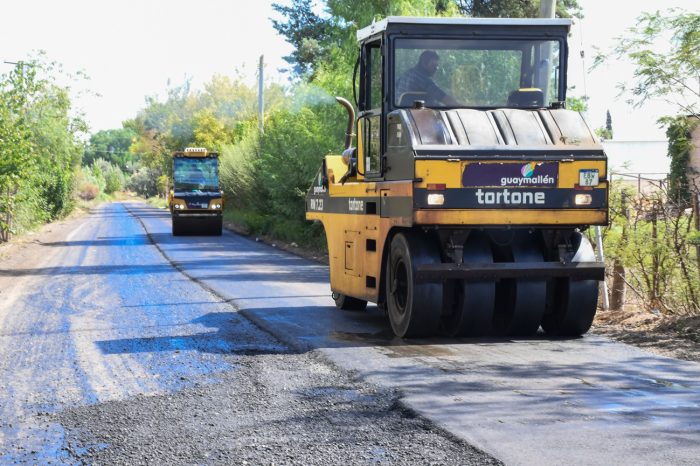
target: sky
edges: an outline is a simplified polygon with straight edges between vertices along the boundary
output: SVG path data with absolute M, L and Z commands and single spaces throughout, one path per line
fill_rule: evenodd
M 592 127 L 597 128 L 605 125 L 606 111 L 610 109 L 615 139 L 645 141 L 666 139 L 664 132 L 656 122 L 660 116 L 675 115 L 678 110 L 659 101 L 646 102 L 642 108 L 634 108 L 626 103 L 627 97 L 618 97 L 617 83 L 628 82 L 632 77 L 634 69 L 630 64 L 618 61 L 611 61 L 595 69 L 590 69 L 596 54 L 596 48 L 602 51 L 610 50 L 615 44 L 615 38 L 624 35 L 627 29 L 635 25 L 637 17 L 643 12 L 664 11 L 675 6 L 692 12 L 700 11 L 699 0 L 666 0 L 662 2 L 651 0 L 578 0 L 583 9 L 584 18 L 575 22 L 569 42 L 570 49 L 569 60 L 568 85 L 576 87 L 568 93 L 579 97 L 585 94 L 589 97 L 589 110 L 586 115 Z M 585 59 L 581 59 L 580 52 L 583 47 Z
M 134 116 L 145 104 L 145 96 L 164 96 L 168 84 L 177 85 L 190 78 L 194 88 L 200 88 L 215 74 L 243 77 L 249 83 L 254 83 L 259 55 L 265 55 L 265 79 L 286 83 L 287 76 L 278 70 L 286 67 L 283 57 L 293 50 L 272 27 L 270 17 L 279 17 L 271 8 L 272 0 L 146 0 L 0 0 L 3 21 L 0 27 L 0 73 L 9 72 L 12 66 L 1 62 L 26 59 L 37 50 L 45 50 L 49 59 L 61 62 L 68 71 L 84 71 L 91 78 L 89 82 L 75 85 L 77 107 L 84 112 L 92 131 L 121 127 L 121 122 Z M 697 0 L 666 0 L 663 4 L 650 0 L 578 0 L 586 16 L 574 25 L 570 39 L 569 84 L 576 87 L 570 94 L 589 97 L 588 119 L 594 127 L 604 126 L 606 110 L 611 110 L 615 139 L 636 140 L 663 140 L 664 136 L 655 119 L 674 110 L 654 101 L 636 110 L 617 97 L 616 83 L 630 79 L 632 68 L 617 62 L 589 71 L 597 47 L 605 51 L 612 46 L 614 38 L 623 34 L 641 12 L 676 6 L 697 12 Z M 580 58 L 581 45 L 585 53 L 585 61 Z
M 164 96 L 169 81 L 175 87 L 191 77 L 194 88 L 200 88 L 215 74 L 237 76 L 240 72 L 251 85 L 255 82 L 259 56 L 265 55 L 266 71 L 270 79 L 286 81 L 276 70 L 287 65 L 282 58 L 293 50 L 273 28 L 269 17 L 278 15 L 271 8 L 272 0 L 101 0 L 0 0 L 0 73 L 8 72 L 12 67 L 1 62 L 26 59 L 34 50 L 45 50 L 49 59 L 61 62 L 67 71 L 84 70 L 90 78 L 86 88 L 100 96 L 85 96 L 77 101 L 93 131 L 121 127 L 121 122 L 135 116 L 138 110 L 145 106 L 145 97 L 155 95 Z

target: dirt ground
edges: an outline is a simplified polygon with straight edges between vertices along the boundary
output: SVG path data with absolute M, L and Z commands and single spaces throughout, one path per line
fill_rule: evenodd
M 0 242 L 0 269 L 6 270 L 21 266 L 26 268 L 33 260 L 37 258 L 37 253 L 36 249 L 31 247 L 33 245 L 58 241 L 65 237 L 77 224 L 79 219 L 90 213 L 90 209 L 86 207 L 78 207 L 67 218 L 48 224 L 42 226 L 33 231 L 27 232 L 19 236 L 13 236 L 9 242 L 4 243 Z M 0 293 L 2 293 L 2 287 L 0 287 Z
M 679 317 L 656 314 L 637 308 L 629 308 L 617 311 L 609 311 L 599 310 L 591 332 L 619 341 L 642 348 L 656 354 L 689 361 L 700 362 L 700 316 L 685 316 Z

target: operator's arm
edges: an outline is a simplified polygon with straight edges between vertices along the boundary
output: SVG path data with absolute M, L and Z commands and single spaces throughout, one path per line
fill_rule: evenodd
M 445 93 L 441 100 L 446 106 L 454 107 L 458 107 L 463 105 L 455 99 L 450 95 Z
M 451 96 L 444 91 L 436 84 L 431 80 L 428 87 L 428 95 L 432 97 L 432 100 L 442 102 L 445 106 L 454 107 L 464 106 Z

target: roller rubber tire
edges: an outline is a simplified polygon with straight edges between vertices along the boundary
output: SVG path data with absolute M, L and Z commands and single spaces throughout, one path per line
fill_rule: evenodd
M 184 229 L 184 227 L 182 219 L 179 219 L 173 216 L 171 219 L 172 221 L 172 235 L 175 236 L 181 236 L 185 234 Z
M 222 236 L 223 228 L 223 218 L 221 217 L 216 217 L 212 223 L 211 230 L 211 235 L 216 236 Z
M 386 277 L 387 302 L 388 314 L 392 329 L 397 336 L 402 338 L 432 336 L 438 332 L 440 325 L 443 296 L 443 285 L 439 283 L 416 283 L 415 276 L 416 266 L 421 264 L 440 263 L 440 256 L 436 242 L 431 241 L 427 236 L 415 231 L 407 231 L 395 235 L 392 240 L 387 265 Z
M 352 297 L 339 293 L 334 292 L 332 295 L 337 309 L 343 310 L 360 311 L 365 310 L 367 305 L 367 301 Z
M 500 302 L 494 321 L 494 332 L 499 335 L 516 336 L 522 337 L 535 335 L 540 327 L 546 307 L 547 299 L 547 280 L 538 279 L 516 278 L 501 281 L 502 285 L 497 291 Z M 543 262 L 545 258 L 536 234 L 520 231 L 514 238 L 512 244 L 512 256 L 514 262 Z
M 478 281 L 454 280 L 451 285 L 454 296 L 450 303 L 452 309 L 444 309 L 442 319 L 442 332 L 449 337 L 469 336 L 473 337 L 490 335 L 492 331 L 495 302 L 495 281 Z M 493 263 L 493 257 L 489 238 L 481 232 L 472 232 L 465 243 L 463 250 L 463 260 L 464 264 L 475 263 Z M 446 285 L 445 292 L 449 292 L 451 287 Z
M 554 307 L 551 312 L 545 315 L 541 326 L 547 335 L 565 337 L 577 337 L 583 335 L 590 329 L 596 313 L 599 288 L 599 282 L 594 280 L 583 280 L 577 281 L 566 278 L 556 280 Z M 595 254 L 589 240 L 579 232 L 575 232 L 572 238 L 572 242 L 577 252 L 573 257 L 572 262 L 592 262 L 596 260 Z

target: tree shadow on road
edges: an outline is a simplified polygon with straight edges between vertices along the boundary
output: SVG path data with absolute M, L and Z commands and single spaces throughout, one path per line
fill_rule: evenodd
M 96 345 L 104 355 L 116 354 L 130 354 L 139 353 L 195 351 L 219 354 L 239 354 L 250 355 L 291 353 L 288 348 L 263 335 L 256 329 L 246 322 L 235 312 L 216 312 L 206 314 L 190 322 L 194 324 L 199 324 L 216 330 L 207 332 L 184 335 L 176 335 L 130 338 L 97 341 Z

